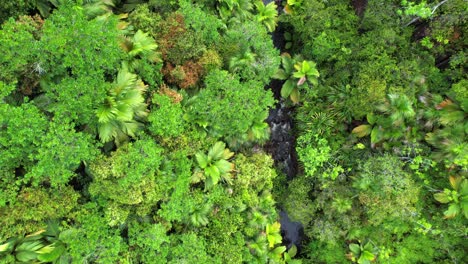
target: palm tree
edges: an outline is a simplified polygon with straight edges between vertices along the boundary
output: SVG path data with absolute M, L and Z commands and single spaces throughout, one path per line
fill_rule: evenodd
M 398 94 L 389 94 L 388 99 L 386 103 L 377 107 L 378 110 L 388 115 L 391 121 L 393 126 L 401 126 L 405 124 L 405 120 L 409 120 L 415 116 L 415 112 L 412 106 L 412 102 L 410 100 L 406 95 Z
M 357 135 L 359 137 L 363 137 L 370 134 L 371 138 L 371 146 L 384 140 L 394 141 L 404 136 L 408 131 L 408 123 L 415 115 L 411 100 L 406 95 L 396 94 L 389 94 L 387 100 L 384 104 L 377 106 L 377 109 L 382 115 L 375 115 L 370 112 L 367 116 L 368 124 L 364 124 L 354 128 L 352 133 Z
M 103 103 L 96 112 L 98 123 L 99 136 L 102 142 L 108 142 L 114 139 L 117 145 L 128 139 L 128 136 L 135 136 L 135 133 L 141 125 L 139 121 L 148 115 L 144 101 L 143 93 L 146 91 L 146 87 L 141 80 L 137 79 L 137 75 L 130 73 L 125 66 L 119 72 L 116 80 L 110 89 Z
M 129 56 L 127 64 L 130 71 L 134 72 L 139 70 L 141 60 L 147 60 L 151 62 L 159 62 L 161 59 L 160 53 L 156 51 L 158 47 L 154 39 L 150 37 L 148 33 L 145 33 L 139 30 L 130 38 L 125 38 L 121 41 L 120 45 L 122 48 Z
M 230 59 L 229 64 L 229 70 L 233 73 L 235 73 L 253 64 L 255 61 L 256 54 L 253 53 L 249 51 L 246 51 L 239 55 L 240 56 L 235 56 Z
M 275 30 L 277 23 L 277 18 L 278 14 L 276 8 L 277 10 L 277 4 L 276 6 L 275 2 L 270 2 L 270 3 L 266 5 L 261 1 L 257 1 L 255 4 L 257 11 L 258 12 L 256 16 L 258 21 L 261 22 L 267 27 L 268 31 L 272 32 Z
M 252 9 L 252 5 L 250 0 L 217 0 L 218 3 L 217 8 L 220 16 L 223 20 L 228 21 L 234 21 L 236 20 L 243 21 L 247 18 L 252 15 L 250 12 Z
M 435 159 L 446 162 L 451 167 L 456 165 L 466 168 L 468 163 L 468 159 L 466 154 L 468 151 L 468 145 L 466 138 L 468 127 L 466 120 L 467 115 L 467 111 L 463 108 L 463 104 L 458 104 L 448 99 L 435 106 L 437 112 L 430 116 L 436 121 L 430 123 L 435 123 L 440 126 L 433 131 L 426 134 L 425 140 L 437 149 L 437 151 L 432 152 Z

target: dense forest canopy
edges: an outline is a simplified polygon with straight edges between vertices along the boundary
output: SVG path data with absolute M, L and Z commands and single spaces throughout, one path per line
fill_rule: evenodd
M 236 0 L 21 0 L 0 2 L 0 263 L 416 263 L 467 263 L 468 175 L 468 20 L 467 0 L 287 0 L 280 1 Z M 284 214 L 301 227 L 294 241 L 286 234 Z M 272 114 L 287 113 L 284 125 L 272 123 Z M 288 162 L 280 161 L 272 152 L 287 156 Z M 291 154 L 283 147 L 293 143 Z M 293 139 L 279 146 L 273 142 Z M 282 134 L 271 140 L 272 131 Z

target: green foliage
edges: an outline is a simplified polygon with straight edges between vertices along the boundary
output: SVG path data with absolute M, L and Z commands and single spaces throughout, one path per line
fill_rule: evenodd
M 293 103 L 296 104 L 300 101 L 300 90 L 307 90 L 308 86 L 306 81 L 316 86 L 318 83 L 319 72 L 317 71 L 315 63 L 311 61 L 302 60 L 301 62 L 299 58 L 291 58 L 289 54 L 286 53 L 282 55 L 282 69 L 279 69 L 273 78 L 282 80 L 286 80 L 281 89 L 281 96 L 284 98 L 290 98 Z
M 48 131 L 42 136 L 41 141 L 42 142 L 37 151 L 38 153 L 32 157 L 38 162 L 25 176 L 25 180 L 30 180 L 35 186 L 42 182 L 49 182 L 53 187 L 62 186 L 69 182 L 72 177 L 76 176 L 75 171 L 82 162 L 88 162 L 93 160 L 98 153 L 93 140 L 90 135 L 80 132 L 76 132 L 72 124 L 50 122 Z
M 399 13 L 404 13 L 404 15 L 409 16 L 417 16 L 424 19 L 429 18 L 432 14 L 431 10 L 427 5 L 426 1 L 423 1 L 418 4 L 416 4 L 412 1 L 402 0 L 401 4 L 404 9 L 404 11 L 399 10 Z
M 111 228 L 109 228 L 105 220 L 101 215 L 96 205 L 92 203 L 89 203 L 82 206 L 80 210 L 75 217 L 76 221 L 73 225 L 61 232 L 59 239 L 66 244 L 67 251 L 71 257 L 73 262 L 116 263 L 120 258 L 118 254 L 126 248 L 120 236 L 120 230 Z
M 183 15 L 185 24 L 192 29 L 197 35 L 201 35 L 201 39 L 206 46 L 210 47 L 218 44 L 221 38 L 219 31 L 225 27 L 224 23 L 216 16 L 209 13 L 202 9 L 198 6 L 193 4 L 186 0 L 179 0 L 180 7 L 180 11 Z
M 62 6 L 45 21 L 43 28 L 43 34 L 41 40 L 41 55 L 39 61 L 46 72 L 52 77 L 56 76 L 60 77 L 69 75 L 73 76 L 88 75 L 97 77 L 101 74 L 109 71 L 113 73 L 122 55 L 117 44 L 120 33 L 116 26 L 117 20 L 114 16 L 106 20 L 92 19 L 94 20 L 88 20 L 82 9 L 67 4 Z M 85 48 L 91 46 L 95 49 L 91 49 Z M 60 32 L 59 36 L 56 32 Z
M 106 20 L 93 19 L 89 20 L 82 9 L 66 4 L 59 7 L 45 22 L 42 28 L 40 40 L 35 44 L 38 52 L 33 61 L 41 76 L 40 85 L 43 92 L 43 101 L 48 101 L 47 111 L 51 112 L 59 119 L 69 120 L 77 125 L 89 125 L 93 130 L 96 124 L 95 111 L 100 103 L 99 99 L 104 98 L 108 85 L 105 81 L 108 74 L 113 75 L 123 55 L 117 43 L 120 33 L 116 26 L 117 20 L 112 16 Z
M 15 83 L 21 79 L 20 76 L 24 76 L 29 71 L 35 68 L 33 66 L 36 59 L 37 51 L 34 45 L 37 42 L 34 36 L 35 28 L 31 25 L 27 23 L 19 23 L 11 19 L 3 24 L 0 33 L 0 47 L 4 52 L 0 59 L 0 69 L 2 72 L 1 80 L 7 83 Z M 42 69 L 38 63 L 36 60 L 35 69 Z
M 261 1 L 257 1 L 257 2 L 253 4 L 255 5 L 257 12 L 258 12 L 256 16 L 258 21 L 264 24 L 268 30 L 269 32 L 273 32 L 275 30 L 277 23 L 277 17 L 278 15 L 277 10 L 277 6 L 275 2 L 271 2 L 266 5 Z
M 37 154 L 37 150 L 42 142 L 42 135 L 46 132 L 48 127 L 47 120 L 37 107 L 30 103 L 24 103 L 17 107 L 2 103 L 0 106 L 0 122 L 2 125 L 0 128 L 0 137 L 1 143 L 0 148 L 2 155 L 0 155 L 0 167 L 7 170 L 16 168 L 22 166 L 29 168 L 34 164 L 34 160 L 32 157 Z
M 172 184 L 166 183 L 170 189 L 167 195 L 168 199 L 166 198 L 161 205 L 161 209 L 156 213 L 165 220 L 171 222 L 181 222 L 185 219 L 189 218 L 189 215 L 192 209 L 196 208 L 193 200 L 190 195 L 190 185 L 192 174 L 192 162 L 188 159 L 184 153 L 178 153 L 176 157 L 174 157 L 174 166 L 167 169 L 167 176 L 171 183 Z
M 427 114 L 434 119 L 430 121 L 435 123 L 435 128 L 433 131 L 426 134 L 425 139 L 428 143 L 435 147 L 438 151 L 434 151 L 433 156 L 436 160 L 443 161 L 447 167 L 457 166 L 466 170 L 468 163 L 468 159 L 466 154 L 468 150 L 468 145 L 466 142 L 466 106 L 466 100 L 461 97 L 462 103 L 458 104 L 447 99 L 435 106 L 435 109 L 439 110 L 433 118 L 429 110 Z
M 107 92 L 107 96 L 102 104 L 96 112 L 98 123 L 99 135 L 102 142 L 108 142 L 114 139 L 115 143 L 118 145 L 127 140 L 129 136 L 134 137 L 138 129 L 141 125 L 138 121 L 147 116 L 146 106 L 143 95 L 146 88 L 142 81 L 138 79 L 137 75 L 130 73 L 125 66 L 118 73 L 117 78 L 112 86 Z
M 155 178 L 163 159 L 162 154 L 162 148 L 157 145 L 153 140 L 141 139 L 133 143 L 129 143 L 121 147 L 116 151 L 112 153 L 110 157 L 101 157 L 89 165 L 89 171 L 93 178 L 93 181 L 89 187 L 89 191 L 92 196 L 103 197 L 124 205 L 134 205 L 147 203 L 152 204 L 162 198 L 160 191 L 155 181 Z
M 331 149 L 328 145 L 326 139 L 320 138 L 316 135 L 313 137 L 308 137 L 308 135 L 303 135 L 297 139 L 297 150 L 299 158 L 304 165 L 305 171 L 305 175 L 308 177 L 313 177 L 320 167 L 322 167 L 331 157 L 330 153 Z
M 127 57 L 124 64 L 131 73 L 136 73 L 145 81 L 151 85 L 155 85 L 161 82 L 161 74 L 156 70 L 162 68 L 161 59 L 161 54 L 156 51 L 158 47 L 154 39 L 149 36 L 149 33 L 145 33 L 140 30 L 138 30 L 133 36 L 124 38 L 121 42 L 120 45 L 127 54 Z
M 58 228 L 58 223 L 54 222 L 49 222 L 47 228 L 25 236 L 26 237 L 16 237 L 8 239 L 6 243 L 0 245 L 0 260 L 7 261 L 9 257 L 16 262 L 22 263 L 37 262 L 42 263 L 47 262 L 58 263 L 62 263 L 68 260 L 67 256 L 65 254 L 65 246 L 58 238 L 60 232 Z
M 165 137 L 174 137 L 180 135 L 184 131 L 185 125 L 183 118 L 183 112 L 181 104 L 177 102 L 173 102 L 169 96 L 158 94 L 154 94 L 152 100 L 153 105 L 151 110 L 148 116 L 148 121 L 150 122 L 149 131 L 154 135 Z
M 228 28 L 219 45 L 220 49 L 220 53 L 223 57 L 226 65 L 230 66 L 231 63 L 234 67 L 230 69 L 239 75 L 243 81 L 257 80 L 261 81 L 264 85 L 268 84 L 270 79 L 278 69 L 280 62 L 279 52 L 274 46 L 272 42 L 271 37 L 266 30 L 261 24 L 251 21 L 246 21 L 240 24 L 237 23 Z
M 371 242 L 363 243 L 365 242 L 357 244 L 353 243 L 349 244 L 349 248 L 351 252 L 349 254 L 347 257 L 354 263 L 365 264 L 369 264 L 375 260 L 376 259 L 375 252 L 376 251 Z
M 206 88 L 201 90 L 199 94 L 191 100 L 190 104 L 186 105 L 187 113 L 185 117 L 189 122 L 198 124 L 208 130 L 209 134 L 216 138 L 225 138 L 229 142 L 238 139 L 242 139 L 247 136 L 250 129 L 257 124 L 262 123 L 266 117 L 268 107 L 273 106 L 273 100 L 271 92 L 264 90 L 261 83 L 254 81 L 249 81 L 245 83 L 240 83 L 238 77 L 230 74 L 228 72 L 215 70 L 209 73 L 205 80 Z
M 230 184 L 232 183 L 231 178 L 231 173 L 234 168 L 234 164 L 228 161 L 228 160 L 235 154 L 225 147 L 225 143 L 221 142 L 217 142 L 210 149 L 207 155 L 199 151 L 195 156 L 199 167 L 203 172 L 196 170 L 192 178 L 192 182 L 196 183 L 203 179 L 205 180 L 205 189 L 209 189 L 218 183 L 220 179 Z
M 0 258 L 2 263 L 27 262 L 90 263 L 301 263 L 293 258 L 297 250 L 282 245 L 276 205 L 303 224 L 305 236 L 300 257 L 306 263 L 344 263 L 348 260 L 359 263 L 464 263 L 466 238 L 466 109 L 466 1 L 392 1 L 284 0 L 284 12 L 277 13 L 275 1 L 227 0 L 116 1 L 24 0 L 0 5 L 0 49 L 0 188 Z M 275 102 L 267 86 L 273 76 L 286 81 L 281 94 L 293 100 L 294 137 L 299 161 L 298 174 L 293 180 L 278 179 L 273 159 L 260 148 L 269 139 L 268 112 Z M 286 48 L 296 57 L 280 56 L 270 34 L 280 21 L 285 33 Z M 44 233 L 47 219 L 57 219 L 61 224 Z M 425 22 L 423 27 L 411 27 L 415 21 Z M 39 11 L 43 16 L 19 16 Z M 447 174 L 453 187 L 445 189 Z M 215 184 L 224 179 L 231 184 Z
M 419 188 L 409 174 L 402 170 L 402 163 L 395 157 L 387 155 L 379 157 L 372 157 L 365 162 L 361 167 L 353 185 L 359 190 L 359 201 L 365 206 L 369 224 L 378 225 L 384 221 L 388 221 L 397 218 L 403 221 L 410 221 L 413 216 L 417 211 L 416 204 L 418 200 Z
M 132 260 L 136 261 L 151 262 L 157 259 L 165 259 L 168 252 L 167 249 L 170 239 L 166 232 L 166 228 L 161 224 L 152 224 L 145 221 L 132 221 L 129 225 L 129 246 L 135 247 L 135 250 L 132 250 L 131 255 Z
M 2 4 L 0 4 L 0 24 L 1 24 L 6 20 L 11 17 L 15 18 L 20 15 L 24 15 L 28 14 L 30 10 L 34 9 L 36 1 L 30 0 L 19 0 L 21 1 L 9 2 L 11 1 L 2 2 Z
M 217 3 L 217 8 L 219 15 L 224 21 L 233 23 L 234 22 L 243 22 L 252 16 L 251 11 L 253 8 L 251 1 L 247 0 L 217 0 L 218 4 Z
M 53 219 L 57 219 L 68 216 L 70 212 L 78 206 L 77 201 L 80 195 L 70 187 L 63 187 L 59 189 L 47 189 L 43 187 L 23 187 L 18 193 L 16 197 L 12 197 L 9 204 L 0 207 L 0 212 L 4 217 L 0 218 L 0 223 L 3 227 L 0 232 L 0 241 L 13 237 L 19 236 L 36 231 L 42 228 L 46 220 Z
M 451 186 L 454 190 L 445 189 L 441 192 L 434 194 L 434 197 L 438 202 L 446 204 L 446 203 L 450 204 L 448 209 L 444 213 L 446 219 L 454 218 L 459 214 L 463 213 L 464 217 L 468 219 L 468 180 L 461 177 L 456 177 L 450 176 L 449 178 Z
M 233 180 L 234 188 L 239 192 L 243 190 L 250 192 L 254 194 L 257 194 L 263 190 L 268 190 L 273 188 L 273 180 L 277 177 L 276 171 L 272 169 L 273 165 L 273 161 L 271 157 L 265 153 L 256 153 L 251 156 L 246 156 L 242 154 L 238 154 L 235 158 L 236 169 L 236 176 Z M 246 199 L 246 202 L 253 202 L 253 199 Z
M 371 114 L 367 114 L 367 120 L 369 124 L 361 125 L 353 129 L 352 133 L 356 134 L 359 137 L 364 137 L 370 134 L 371 144 L 372 146 L 385 140 L 395 141 L 403 137 L 407 139 L 411 136 L 410 131 L 408 128 L 415 114 L 412 104 L 409 98 L 404 95 L 394 94 L 388 94 L 388 100 L 383 104 L 378 106 L 377 108 L 382 114 L 378 116 Z
M 282 237 L 280 233 L 280 225 L 278 222 L 274 222 L 276 223 L 266 225 L 266 231 L 265 231 L 267 238 L 269 247 L 271 248 L 276 244 L 280 244 L 282 241 Z
M 207 253 L 205 240 L 201 239 L 194 233 L 189 232 L 182 235 L 172 236 L 171 242 L 172 246 L 170 252 L 167 262 L 172 264 L 181 263 L 212 263 L 212 259 Z

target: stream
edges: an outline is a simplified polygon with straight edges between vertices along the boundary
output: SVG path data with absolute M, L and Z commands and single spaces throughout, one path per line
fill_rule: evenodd
M 298 167 L 297 154 L 295 150 L 295 137 L 293 131 L 293 121 L 292 116 L 294 108 L 287 106 L 280 94 L 283 81 L 279 80 L 272 80 L 269 85 L 278 103 L 269 111 L 269 115 L 266 121 L 269 124 L 271 133 L 269 142 L 265 146 L 266 150 L 271 154 L 275 162 L 276 167 L 284 173 L 289 181 L 297 175 Z M 303 227 L 301 223 L 292 221 L 290 219 L 285 211 L 279 208 L 279 212 L 281 228 L 281 233 L 283 237 L 283 243 L 288 249 L 294 244 L 299 250 L 303 236 Z M 274 45 L 283 53 L 285 44 L 284 36 L 284 26 L 279 22 L 275 30 L 271 35 Z M 278 14 L 281 14 L 282 10 L 281 0 L 276 0 Z M 274 1 L 270 0 L 263 0 L 265 5 Z

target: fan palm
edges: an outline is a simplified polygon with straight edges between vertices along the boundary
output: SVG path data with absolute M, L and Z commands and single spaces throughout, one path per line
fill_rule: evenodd
M 378 106 L 378 110 L 384 113 L 388 114 L 393 126 L 400 126 L 404 124 L 405 120 L 409 120 L 415 116 L 415 112 L 412 106 L 412 103 L 408 97 L 404 95 L 398 94 L 388 94 L 388 100 L 385 104 Z
M 255 56 L 257 55 L 249 51 L 247 51 L 241 54 L 242 55 L 232 57 L 229 62 L 229 70 L 234 73 L 235 73 L 242 69 L 251 65 L 255 62 Z
M 275 30 L 277 23 L 277 18 L 278 14 L 276 8 L 277 10 L 277 4 L 276 6 L 275 2 L 270 2 L 270 3 L 266 5 L 261 1 L 257 1 L 255 4 L 258 13 L 256 16 L 258 21 L 261 22 L 267 27 L 268 31 L 272 32 Z
M 147 60 L 152 62 L 156 62 L 160 61 L 160 53 L 156 51 L 158 47 L 154 39 L 150 37 L 148 33 L 145 33 L 139 30 L 130 38 L 124 38 L 120 45 L 122 48 L 129 56 L 127 64 L 130 71 L 135 71 L 139 69 L 140 65 L 140 60 Z
M 140 120 L 147 116 L 146 106 L 143 95 L 146 89 L 146 87 L 141 80 L 137 79 L 137 75 L 130 73 L 125 66 L 119 72 L 116 80 L 112 86 L 108 91 L 108 94 L 103 103 L 96 113 L 98 121 L 99 136 L 102 142 L 109 142 L 114 138 L 116 145 L 128 138 L 128 136 L 134 136 L 141 124 L 136 120 Z
M 367 116 L 367 120 L 368 124 L 364 124 L 354 128 L 352 133 L 357 135 L 359 137 L 364 137 L 370 134 L 372 147 L 373 145 L 384 140 L 391 140 L 395 141 L 404 136 L 407 136 L 408 128 L 408 122 L 416 115 L 410 100 L 406 95 L 394 94 L 390 94 L 387 101 L 376 108 L 383 114 L 379 115 L 375 115 L 370 112 Z
M 445 161 L 449 166 L 456 165 L 460 166 L 464 168 L 468 167 L 468 146 L 466 138 L 467 138 L 468 124 L 466 121 L 467 113 L 462 106 L 447 99 L 435 107 L 438 111 L 435 116 L 436 123 L 442 126 L 426 134 L 425 140 L 438 150 L 433 152 L 433 156 L 438 160 Z
M 217 0 L 218 3 L 217 8 L 220 16 L 223 20 L 228 21 L 232 19 L 233 18 L 235 18 L 241 21 L 245 20 L 247 18 L 251 15 L 250 11 L 252 10 L 252 5 L 250 0 Z

